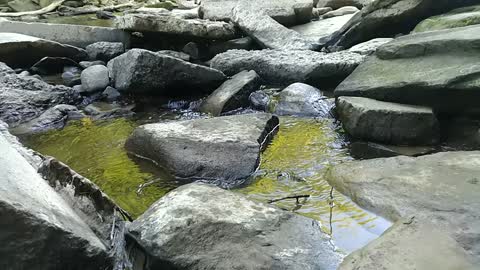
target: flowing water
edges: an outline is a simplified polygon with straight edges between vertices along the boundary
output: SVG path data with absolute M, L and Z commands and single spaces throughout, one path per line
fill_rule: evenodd
M 320 221 L 324 232 L 331 234 L 335 245 L 341 250 L 347 253 L 363 246 L 380 234 L 391 225 L 388 221 L 362 210 L 344 196 L 332 190 L 323 177 L 326 170 L 333 165 L 350 159 L 340 132 L 332 119 L 306 119 L 290 117 L 282 117 L 279 131 L 270 145 L 261 156 L 260 168 L 243 187 L 232 190 L 245 194 L 253 199 L 265 202 L 293 195 L 309 195 L 309 198 L 297 201 L 293 198 L 273 203 L 280 207 Z M 122 146 L 135 127 L 145 123 L 199 117 L 188 112 L 175 113 L 170 111 L 155 117 L 150 116 L 133 119 L 118 119 L 94 122 L 88 119 L 72 122 L 64 129 L 22 138 L 23 142 L 29 147 L 45 155 L 54 156 L 97 184 L 122 207 L 135 216 L 142 214 L 150 205 L 169 191 L 182 184 L 169 174 L 146 161 L 140 160 L 128 154 Z

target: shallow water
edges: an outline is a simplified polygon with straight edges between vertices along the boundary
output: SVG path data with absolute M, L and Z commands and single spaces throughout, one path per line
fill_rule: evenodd
M 245 187 L 233 190 L 242 193 L 253 199 L 265 202 L 271 200 L 293 195 L 311 195 L 307 200 L 301 199 L 298 205 L 295 199 L 276 202 L 276 206 L 319 220 L 325 233 L 332 234 L 335 245 L 347 253 L 363 246 L 383 232 L 391 223 L 359 208 L 344 196 L 332 190 L 323 177 L 326 170 L 333 164 L 351 159 L 348 154 L 340 134 L 335 131 L 336 126 L 332 119 L 306 119 L 283 116 L 278 134 L 270 145 L 262 155 L 260 167 L 256 174 Z M 163 114 L 160 118 L 144 117 L 136 120 L 120 119 L 94 122 L 87 120 L 72 122 L 65 129 L 23 138 L 24 143 L 29 147 L 43 154 L 53 156 L 66 163 L 79 173 L 92 180 L 120 205 L 134 216 L 138 216 L 167 192 L 181 184 L 166 172 L 145 161 L 140 160 L 127 154 L 123 147 L 125 141 L 136 126 L 146 122 L 199 117 L 196 115 L 170 113 Z M 146 183 L 145 188 L 138 188 Z
M 83 25 L 90 26 L 109 27 L 113 27 L 113 20 L 99 19 L 97 18 L 95 14 L 84 14 L 86 15 L 68 16 L 64 16 L 52 17 L 45 19 L 41 20 L 41 22 L 50 23 L 62 24 Z

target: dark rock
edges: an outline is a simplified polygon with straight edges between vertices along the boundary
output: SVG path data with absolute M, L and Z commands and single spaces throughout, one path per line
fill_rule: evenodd
M 428 220 L 434 224 L 436 228 L 445 231 L 444 235 L 450 235 L 475 261 L 477 266 L 480 262 L 480 222 L 478 218 L 480 206 L 480 184 L 479 173 L 480 151 L 471 151 L 469 152 L 448 152 L 418 157 L 394 157 L 342 163 L 331 168 L 326 175 L 326 180 L 338 191 L 348 196 L 361 207 L 394 221 L 414 215 L 416 219 Z M 425 264 L 421 269 L 431 269 L 432 260 L 423 257 Z M 400 253 L 398 259 L 404 262 L 412 258 L 407 255 Z M 403 269 L 408 265 L 408 270 L 413 264 L 408 263 L 400 265 L 396 269 Z M 384 261 L 384 256 L 380 257 L 371 254 L 379 263 Z M 406 249 L 401 248 L 388 255 L 393 257 L 395 252 L 406 252 Z M 433 252 L 434 261 L 443 257 Z M 417 248 L 409 239 L 407 247 Z M 437 241 L 428 241 L 429 246 L 436 246 Z M 430 253 L 419 252 L 422 248 L 418 251 L 412 251 L 422 256 Z M 377 269 L 376 264 L 363 269 Z M 439 269 L 450 269 L 446 260 L 444 267 Z M 450 258 L 451 253 L 445 254 L 446 258 Z M 459 269 L 468 269 L 460 266 Z
M 91 60 L 99 60 L 107 62 L 112 59 L 124 53 L 125 49 L 123 43 L 119 42 L 96 42 L 98 43 L 94 43 L 87 46 L 86 49 L 88 55 Z
M 437 150 L 433 147 L 429 146 L 418 146 L 414 147 L 410 146 L 399 146 L 385 145 L 376 143 L 368 142 L 355 142 L 350 145 L 350 153 L 354 158 L 359 159 L 368 159 L 399 156 L 402 155 L 415 157 L 433 153 Z
M 63 72 L 65 67 L 71 66 L 72 67 L 79 67 L 79 64 L 71 59 L 63 57 L 45 57 L 33 65 L 30 69 L 31 72 L 36 73 L 42 75 L 54 74 L 58 74 Z
M 69 7 L 76 8 L 84 6 L 84 5 L 83 1 L 69 0 L 71 1 L 66 1 L 61 5 Z
M 85 92 L 90 93 L 99 91 L 103 91 L 109 84 L 109 72 L 107 67 L 100 65 L 94 65 L 82 71 L 81 75 L 82 89 Z
M 106 19 L 104 20 L 113 19 L 117 17 L 111 12 L 102 10 L 101 10 L 100 10 L 95 13 L 97 18 L 100 19 Z
M 347 52 L 342 52 L 326 54 L 318 52 L 308 51 L 272 50 L 249 51 L 241 50 L 230 50 L 226 52 L 218 55 L 211 60 L 211 67 L 219 70 L 230 76 L 232 76 L 244 70 L 253 70 L 257 72 L 261 78 L 272 84 L 286 84 L 298 82 L 302 82 L 317 86 L 323 86 L 330 84 L 336 84 L 346 77 L 364 60 L 364 56 L 358 54 Z
M 29 67 L 43 58 L 47 56 L 54 57 L 66 57 L 75 60 L 82 60 L 86 57 L 86 53 L 84 50 L 68 45 L 64 45 L 56 42 L 25 35 L 14 33 L 0 33 L 0 61 L 3 62 L 12 67 Z
M 227 185 L 234 185 L 239 184 L 236 180 L 245 179 L 253 173 L 258 165 L 260 152 L 263 147 L 267 145 L 272 133 L 278 124 L 278 118 L 269 114 L 261 113 L 248 114 L 218 117 L 209 119 L 201 119 L 144 125 L 135 129 L 126 144 L 127 149 L 139 155 L 150 158 L 168 169 L 176 176 L 183 178 L 204 179 Z
M 189 42 L 183 47 L 182 51 L 187 54 L 193 59 L 197 60 L 201 58 L 201 55 L 200 50 L 198 46 L 195 42 Z
M 118 99 L 121 95 L 119 91 L 112 87 L 108 86 L 102 94 L 108 102 L 109 101 L 114 101 Z
M 265 91 L 261 90 L 254 92 L 250 94 L 249 99 L 253 108 L 256 109 L 263 111 L 268 111 L 269 109 L 269 105 L 271 101 L 271 97 Z
M 273 269 L 286 270 L 323 269 L 334 270 L 340 262 L 342 255 L 334 252 L 327 235 L 323 233 L 317 221 L 265 204 L 252 201 L 240 194 L 203 184 L 194 183 L 177 188 L 155 203 L 138 219 L 128 226 L 130 234 L 148 255 L 148 268 L 159 269 L 167 265 L 172 268 L 181 269 Z
M 65 85 L 71 87 L 75 85 L 81 84 L 81 75 L 82 71 L 80 68 L 76 67 L 66 67 L 65 69 L 64 67 L 64 71 L 62 74 L 62 78 Z
M 111 60 L 108 64 L 110 75 L 114 82 L 114 87 L 120 91 L 135 93 L 144 93 L 149 92 L 159 94 L 166 94 L 167 90 L 180 89 L 188 89 L 193 87 L 198 93 L 198 89 L 214 87 L 218 87 L 225 79 L 225 75 L 218 70 L 194 64 L 172 57 L 140 49 L 133 49 L 120 56 Z
M 219 42 L 215 43 L 210 46 L 209 45 L 209 50 L 210 54 L 214 56 L 221 53 L 225 52 L 229 50 L 234 49 L 249 50 L 253 48 L 253 42 L 252 38 L 248 37 L 244 37 L 244 38 L 235 39 L 227 41 Z
M 237 6 L 232 12 L 232 21 L 241 29 L 259 44 L 263 48 L 293 50 L 311 50 L 318 49 L 320 46 L 311 40 L 305 38 L 298 33 L 283 26 L 264 13 L 256 11 L 246 6 Z
M 261 80 L 255 71 L 244 71 L 237 74 L 230 79 L 226 81 L 207 98 L 202 104 L 200 110 L 205 113 L 209 113 L 215 116 L 219 115 L 223 112 L 227 112 L 235 109 L 248 107 L 250 94 L 259 88 Z
M 431 145 L 439 142 L 440 136 L 439 123 L 431 108 L 385 102 L 359 97 L 340 97 L 337 101 L 337 111 L 344 128 L 349 134 L 355 138 L 374 141 L 388 144 L 401 145 Z
M 280 92 L 278 104 L 275 107 L 274 113 L 278 115 L 290 115 L 312 117 L 325 117 L 330 115 L 330 111 L 333 106 L 321 92 L 319 89 L 303 83 L 295 83 L 290 85 Z
M 417 25 L 413 31 L 415 33 L 428 31 L 432 31 L 459 27 L 463 27 L 471 25 L 480 24 L 480 5 L 475 5 L 473 6 L 464 7 L 452 10 L 444 14 L 439 15 L 428 18 L 424 20 Z
M 365 6 L 371 3 L 374 0 L 319 0 L 316 6 L 320 8 L 324 7 L 328 7 L 332 9 L 338 9 L 347 6 L 353 6 L 359 9 L 361 9 Z

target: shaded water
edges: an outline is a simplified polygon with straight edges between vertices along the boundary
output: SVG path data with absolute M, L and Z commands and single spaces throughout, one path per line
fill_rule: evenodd
M 60 24 L 84 25 L 88 26 L 113 27 L 113 20 L 99 19 L 97 18 L 95 14 L 84 14 L 86 15 L 68 16 L 60 16 L 52 17 L 45 19 L 41 20 L 40 22 Z
M 285 200 L 274 203 L 280 207 L 321 221 L 324 232 L 331 234 L 336 245 L 342 250 L 349 252 L 363 246 L 383 232 L 390 223 L 359 208 L 344 196 L 332 190 L 323 177 L 324 172 L 333 164 L 350 159 L 332 119 L 307 119 L 288 117 L 282 117 L 280 130 L 271 144 L 262 155 L 260 168 L 245 187 L 234 190 L 243 193 L 253 199 L 265 202 L 293 195 L 311 195 L 307 200 L 301 199 L 298 205 L 295 200 Z M 145 118 L 135 120 L 121 119 L 93 122 L 89 119 L 70 123 L 65 129 L 23 138 L 24 143 L 29 147 L 43 154 L 53 156 L 66 163 L 79 173 L 92 180 L 120 205 L 134 216 L 140 215 L 154 202 L 170 190 L 180 185 L 172 176 L 151 164 L 128 155 L 123 146 L 125 141 L 136 126 L 145 123 Z M 183 115 L 167 114 L 160 119 L 148 117 L 147 122 L 191 117 Z M 148 183 L 144 188 L 138 189 L 144 183 Z

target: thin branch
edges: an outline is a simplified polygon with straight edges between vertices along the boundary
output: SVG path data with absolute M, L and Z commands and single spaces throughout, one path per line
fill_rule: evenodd
M 272 203 L 284 200 L 291 199 L 296 199 L 296 203 L 299 203 L 299 199 L 301 198 L 305 198 L 305 199 L 310 197 L 310 195 L 295 195 L 293 196 L 289 196 L 277 199 L 269 200 L 268 203 Z

